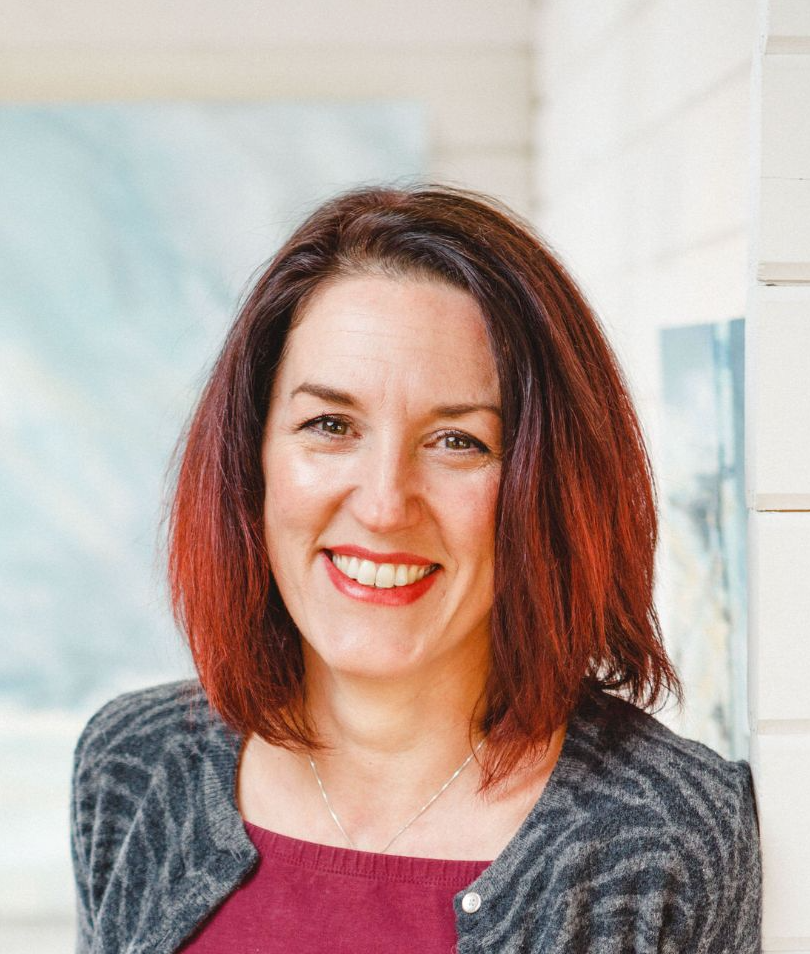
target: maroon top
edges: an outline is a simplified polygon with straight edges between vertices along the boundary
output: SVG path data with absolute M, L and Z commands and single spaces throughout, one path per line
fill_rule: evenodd
M 246 880 L 204 921 L 181 949 L 186 954 L 288 954 L 292 951 L 305 951 L 309 954 L 412 954 L 451 954 L 457 941 L 453 896 L 476 879 L 491 862 L 416 858 L 326 846 L 281 835 L 244 821 L 246 831 L 259 852 L 259 863 Z

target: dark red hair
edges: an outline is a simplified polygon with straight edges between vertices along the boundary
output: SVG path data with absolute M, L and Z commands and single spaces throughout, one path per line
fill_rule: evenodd
M 502 780 L 526 758 L 542 750 L 554 729 L 567 719 L 582 696 L 612 690 L 649 710 L 670 690 L 681 701 L 681 686 L 663 647 L 653 599 L 653 574 L 657 527 L 655 491 L 643 437 L 622 373 L 594 314 L 569 274 L 531 227 L 489 198 L 461 190 L 429 186 L 411 189 L 365 188 L 343 194 L 321 206 L 298 228 L 258 278 L 229 333 L 186 434 L 170 516 L 169 567 L 173 610 L 189 641 L 196 667 L 211 704 L 233 728 L 289 747 L 317 744 L 302 708 L 303 668 L 300 634 L 285 607 L 270 571 L 263 530 L 263 480 L 260 452 L 271 386 L 289 331 L 315 286 L 334 276 L 368 272 L 432 278 L 465 290 L 477 301 L 485 318 L 500 382 L 504 449 L 497 509 L 494 603 L 491 616 L 491 667 L 479 726 L 490 734 L 484 762 L 486 784 Z

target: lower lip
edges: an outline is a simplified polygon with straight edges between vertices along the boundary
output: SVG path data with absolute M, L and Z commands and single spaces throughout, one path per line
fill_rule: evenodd
M 321 555 L 326 564 L 326 571 L 330 579 L 338 591 L 352 598 L 365 602 L 389 606 L 400 606 L 412 603 L 425 594 L 433 585 L 441 569 L 435 570 L 416 582 L 405 586 L 386 588 L 380 588 L 362 585 L 339 571 L 326 551 L 321 551 Z

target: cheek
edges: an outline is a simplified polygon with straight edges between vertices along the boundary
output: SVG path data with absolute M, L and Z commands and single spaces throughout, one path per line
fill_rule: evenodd
M 268 497 L 303 502 L 317 499 L 319 489 L 322 497 L 323 485 L 323 474 L 302 455 L 287 450 L 282 446 L 277 448 L 272 444 L 264 449 L 263 462 L 266 493 Z
M 445 527 L 458 553 L 474 561 L 478 572 L 489 573 L 494 562 L 496 512 L 499 484 L 498 475 L 481 475 L 480 481 L 472 482 L 460 491 L 458 487 L 451 488 L 453 492 L 446 495 L 441 507 L 446 516 Z
M 301 455 L 270 447 L 266 449 L 263 457 L 265 486 L 264 522 L 268 551 L 273 561 L 279 555 L 285 542 L 297 539 L 311 538 L 318 533 L 324 520 L 333 508 L 333 496 L 330 492 L 330 482 L 324 479 L 324 470 L 314 467 Z

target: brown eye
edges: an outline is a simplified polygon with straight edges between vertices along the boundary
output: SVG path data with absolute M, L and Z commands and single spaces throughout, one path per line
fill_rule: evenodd
M 322 415 L 304 422 L 297 426 L 297 431 L 307 431 L 315 433 L 328 438 L 341 438 L 347 435 L 348 430 L 350 426 L 350 422 L 342 418 L 330 415 Z
M 445 448 L 456 451 L 477 451 L 483 453 L 488 453 L 488 449 L 485 445 L 468 435 L 460 432 L 447 432 L 439 436 L 440 440 L 444 441 Z
M 346 433 L 347 424 L 346 422 L 336 418 L 324 416 L 311 423 L 315 425 L 320 425 L 318 429 L 325 433 L 336 436 L 342 436 Z

